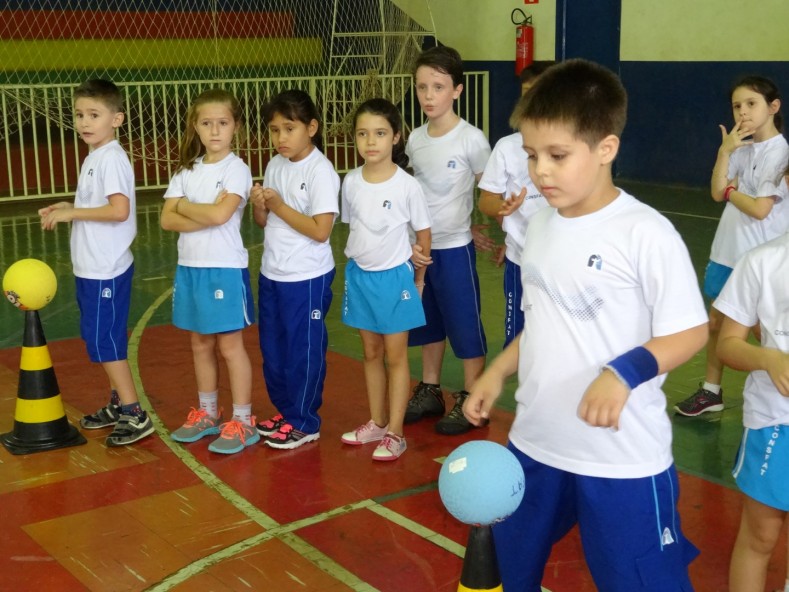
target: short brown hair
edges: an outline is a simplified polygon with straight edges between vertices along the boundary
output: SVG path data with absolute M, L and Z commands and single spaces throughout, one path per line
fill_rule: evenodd
M 91 79 L 79 85 L 74 91 L 73 96 L 75 101 L 80 98 L 92 98 L 100 101 L 106 105 L 110 110 L 116 113 L 120 113 L 124 110 L 122 93 L 118 87 L 111 81 L 102 79 Z
M 525 121 L 548 123 L 562 123 L 571 127 L 575 136 L 591 146 L 595 146 L 608 135 L 620 137 L 625 127 L 627 107 L 627 94 L 620 80 L 613 72 L 598 64 L 583 59 L 573 59 L 549 68 L 540 76 L 528 93 L 519 100 L 510 119 L 510 124 L 516 129 Z

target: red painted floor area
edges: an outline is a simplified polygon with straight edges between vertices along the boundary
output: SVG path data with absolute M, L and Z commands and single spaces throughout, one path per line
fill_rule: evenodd
M 361 363 L 332 352 L 329 365 L 320 442 L 292 451 L 279 451 L 260 445 L 228 457 L 207 452 L 208 440 L 173 448 L 159 434 L 129 448 L 109 449 L 102 444 L 106 431 L 85 432 L 88 445 L 17 457 L 0 448 L 0 504 L 4 536 L 0 537 L 0 590 L 116 591 L 157 590 L 368 590 L 424 592 L 456 590 L 462 563 L 455 551 L 466 542 L 468 530 L 443 510 L 436 488 L 440 460 L 465 440 L 483 438 L 504 443 L 511 415 L 497 411 L 489 428 L 456 438 L 437 436 L 430 420 L 406 428 L 409 450 L 395 463 L 373 463 L 371 446 L 353 447 L 342 445 L 339 434 L 369 419 Z M 737 492 L 690 475 L 682 475 L 680 508 L 685 531 L 703 552 L 691 567 L 695 590 L 706 592 L 726 591 L 729 556 L 738 524 L 741 502 Z M 175 429 L 197 403 L 188 335 L 168 326 L 146 328 L 139 346 L 139 371 L 151 406 L 167 430 Z M 105 379 L 100 368 L 88 364 L 81 341 L 69 340 L 48 344 L 67 412 L 72 422 L 104 403 Z M 552 592 L 595 590 L 585 565 L 576 530 L 555 546 L 543 583 Z M 0 350 L 0 432 L 12 430 L 20 350 Z M 262 417 L 272 413 L 259 371 L 255 373 L 253 412 Z M 782 584 L 786 550 L 783 543 L 770 567 L 769 590 Z M 254 328 L 244 335 L 255 367 L 261 363 Z M 226 384 L 222 382 L 222 405 L 231 408 Z

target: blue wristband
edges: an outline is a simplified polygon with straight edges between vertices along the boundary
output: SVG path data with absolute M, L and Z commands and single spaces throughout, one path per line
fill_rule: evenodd
M 611 370 L 618 378 L 632 390 L 641 384 L 657 376 L 659 371 L 657 360 L 652 353 L 643 346 L 639 346 L 623 354 L 606 364 L 604 368 Z

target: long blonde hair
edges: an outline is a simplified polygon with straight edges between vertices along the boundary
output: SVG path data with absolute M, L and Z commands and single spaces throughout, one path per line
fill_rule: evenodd
M 199 110 L 204 105 L 211 103 L 219 103 L 228 105 L 236 126 L 236 138 L 241 134 L 243 126 L 243 113 L 240 103 L 233 94 L 223 89 L 216 88 L 204 91 L 193 101 L 187 112 L 184 133 L 179 146 L 179 155 L 178 170 L 187 169 L 191 170 L 197 159 L 204 153 L 205 149 L 195 129 Z

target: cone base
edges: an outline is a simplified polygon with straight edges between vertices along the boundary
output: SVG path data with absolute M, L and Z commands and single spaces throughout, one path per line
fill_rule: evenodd
M 66 433 L 56 438 L 45 439 L 34 441 L 26 441 L 16 436 L 14 432 L 11 432 L 0 435 L 0 441 L 10 453 L 17 455 L 21 455 L 85 444 L 88 442 L 75 426 L 69 425 Z

